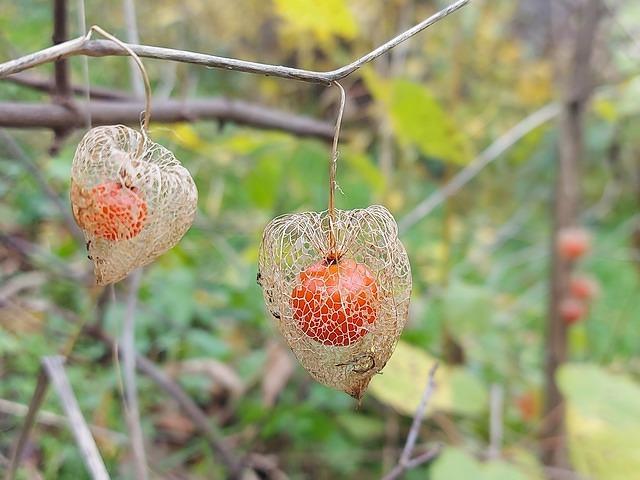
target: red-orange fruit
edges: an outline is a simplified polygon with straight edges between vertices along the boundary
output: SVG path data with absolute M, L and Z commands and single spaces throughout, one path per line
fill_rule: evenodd
M 560 230 L 557 241 L 557 248 L 561 257 L 568 260 L 576 260 L 582 257 L 589 251 L 591 244 L 591 237 L 587 231 L 578 227 L 571 227 Z
M 299 284 L 294 287 L 292 294 L 293 317 L 302 331 L 308 336 L 318 342 L 330 346 L 349 346 L 368 333 L 378 314 L 378 288 L 374 276 L 367 266 L 350 259 L 325 260 L 315 263 L 299 274 Z
M 74 208 L 74 215 L 80 227 L 91 234 L 112 241 L 131 239 L 138 235 L 142 230 L 147 214 L 147 204 L 140 195 L 138 189 L 134 187 L 129 188 L 116 181 L 111 181 L 95 186 L 89 190 L 85 190 L 72 186 L 72 197 Z
M 579 275 L 571 278 L 569 285 L 569 290 L 572 296 L 579 299 L 590 300 L 599 293 L 599 285 L 595 280 L 589 277 Z
M 522 418 L 526 421 L 531 421 L 537 416 L 538 412 L 538 401 L 534 392 L 532 391 L 527 391 L 516 398 L 516 404 Z
M 584 317 L 586 313 L 586 309 L 585 305 L 582 300 L 571 297 L 568 297 L 561 302 L 559 309 L 560 316 L 567 325 L 571 325 L 576 323 Z

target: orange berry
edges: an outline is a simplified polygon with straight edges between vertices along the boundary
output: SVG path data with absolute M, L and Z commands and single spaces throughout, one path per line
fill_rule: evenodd
M 539 403 L 534 392 L 532 391 L 527 391 L 516 398 L 516 404 L 522 418 L 526 421 L 530 421 L 534 419 L 537 415 L 539 410 Z
M 81 228 L 95 236 L 114 241 L 134 238 L 142 231 L 147 214 L 147 205 L 140 195 L 138 189 L 134 187 L 128 188 L 116 181 L 110 181 L 96 186 L 87 191 L 73 184 L 71 193 L 74 217 Z
M 350 259 L 336 261 L 323 260 L 312 265 L 299 274 L 299 283 L 293 288 L 291 304 L 293 311 L 293 317 L 302 331 L 311 338 L 325 345 L 336 346 L 345 346 L 350 345 L 368 333 L 370 327 L 376 320 L 378 313 L 378 289 L 374 276 L 367 266 Z
M 585 305 L 582 300 L 572 297 L 568 297 L 561 302 L 559 309 L 560 315 L 563 320 L 567 325 L 571 325 L 576 323 L 580 321 L 584 317 L 586 313 L 586 309 Z
M 578 275 L 570 279 L 569 290 L 572 296 L 579 299 L 590 300 L 599 294 L 599 286 L 596 280 L 590 277 Z
M 580 258 L 589 251 L 591 244 L 591 238 L 589 233 L 584 229 L 577 227 L 571 227 L 560 230 L 557 241 L 557 246 L 558 252 L 562 258 L 573 261 Z

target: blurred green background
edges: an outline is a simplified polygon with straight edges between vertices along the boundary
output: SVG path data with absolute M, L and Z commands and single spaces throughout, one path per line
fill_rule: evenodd
M 220 427 L 233 449 L 258 453 L 292 479 L 377 478 L 396 463 L 430 367 L 440 359 L 437 391 L 420 434 L 419 449 L 441 440 L 446 446 L 435 460 L 408 473 L 406 479 L 541 479 L 545 473 L 536 456 L 541 415 L 552 201 L 559 130 L 554 119 L 526 135 L 447 202 L 400 233 L 412 263 L 414 285 L 409 323 L 392 360 L 376 379 L 359 407 L 346 395 L 315 383 L 289 354 L 263 306 L 261 291 L 255 281 L 257 251 L 264 225 L 279 213 L 326 209 L 328 142 L 218 122 L 152 124 L 151 137 L 173 151 L 191 172 L 200 191 L 196 223 L 177 246 L 144 271 L 136 318 L 137 350 L 167 371 Z M 348 97 L 340 149 L 337 206 L 345 210 L 382 202 L 400 222 L 416 205 L 442 186 L 506 130 L 560 96 L 544 25 L 545 1 L 478 0 L 343 81 Z M 579 477 L 611 480 L 636 478 L 640 469 L 640 340 L 639 249 L 632 242 L 640 198 L 640 79 L 640 3 L 613 0 L 598 39 L 598 83 L 586 122 L 581 223 L 593 234 L 593 249 L 577 269 L 597 279 L 601 287 L 584 320 L 569 329 L 570 360 L 557 379 L 567 399 L 571 458 Z M 126 288 L 117 284 L 114 295 L 92 286 L 85 246 L 73 239 L 59 210 L 27 168 L 0 141 L 0 399 L 26 406 L 33 394 L 40 357 L 58 352 L 82 322 L 100 322 L 114 337 L 120 334 Z M 141 43 L 320 70 L 338 68 L 447 4 L 439 1 L 295 0 L 138 0 L 136 4 Z M 338 92 L 325 86 L 145 59 L 156 97 L 193 98 L 222 95 L 333 122 Z M 139 376 L 141 411 L 150 464 L 156 478 L 225 478 L 225 471 L 191 423 L 168 397 L 144 376 Z M 126 432 L 118 376 L 109 350 L 88 336 L 81 336 L 66 368 L 87 421 L 117 432 Z M 43 0 L 0 1 L 0 59 L 10 59 L 51 45 L 51 2 Z M 40 424 L 31 439 L 21 478 L 88 479 L 68 429 Z M 54 134 L 45 130 L 7 130 L 67 207 L 71 159 L 83 131 L 75 131 L 54 157 L 47 153 Z M 130 90 L 130 64 L 121 57 L 88 59 L 91 86 Z M 114 479 L 132 477 L 129 446 L 119 438 L 97 437 L 101 452 Z M 121 0 L 86 3 L 87 20 L 125 39 Z M 503 445 L 498 455 L 490 454 L 489 403 L 490 390 L 503 392 Z M 6 459 L 23 420 L 0 407 L 0 460 Z M 49 96 L 2 80 L 0 100 L 48 101 Z M 70 60 L 73 82 L 82 84 L 82 58 Z M 71 33 L 78 36 L 78 3 L 70 2 Z M 43 409 L 60 414 L 59 401 L 50 393 Z M 47 64 L 36 72 L 50 76 L 54 68 Z M 265 471 L 262 478 L 282 478 Z

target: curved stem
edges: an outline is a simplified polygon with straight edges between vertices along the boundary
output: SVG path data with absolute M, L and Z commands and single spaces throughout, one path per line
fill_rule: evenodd
M 209 67 L 240 71 L 308 82 L 328 84 L 346 77 L 367 63 L 379 57 L 398 45 L 468 4 L 472 0 L 458 0 L 406 31 L 402 33 L 355 61 L 338 69 L 326 72 L 313 71 L 267 64 L 173 49 L 140 45 L 129 45 L 130 49 L 142 57 L 161 59 L 201 65 Z M 73 55 L 104 56 L 124 54 L 122 48 L 114 49 L 108 42 L 90 41 L 88 37 L 84 36 L 63 43 L 4 63 L 0 63 L 0 78 L 49 62 Z
M 328 212 L 330 225 L 329 236 L 329 242 L 330 246 L 329 250 L 330 256 L 336 256 L 336 238 L 334 233 L 335 215 L 335 192 L 337 184 L 336 179 L 338 154 L 339 156 L 338 147 L 339 138 L 346 100 L 346 94 L 344 89 L 338 81 L 332 83 L 339 88 L 341 94 L 339 107 L 337 115 L 332 147 L 332 150 L 329 167 L 329 189 Z
M 91 33 L 94 31 L 117 44 L 131 56 L 137 65 L 141 73 L 143 79 L 145 92 L 145 110 L 143 113 L 142 128 L 142 132 L 145 137 L 147 133 L 150 119 L 151 109 L 151 91 L 150 82 L 145 67 L 137 54 L 126 44 L 107 32 L 97 25 L 93 25 L 90 29 L 87 37 L 90 37 Z

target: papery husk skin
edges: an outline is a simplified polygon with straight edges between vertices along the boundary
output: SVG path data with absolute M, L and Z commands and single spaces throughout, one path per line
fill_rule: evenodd
M 259 255 L 258 282 L 262 288 L 266 305 L 277 327 L 302 365 L 318 382 L 347 393 L 357 399 L 361 398 L 373 376 L 382 370 L 391 355 L 407 321 L 411 288 L 411 274 L 408 256 L 398 237 L 397 224 L 386 208 L 376 205 L 367 208 L 346 211 L 336 210 L 333 226 L 336 249 L 332 252 L 329 232 L 332 224 L 327 211 L 288 214 L 275 218 L 265 228 Z M 321 260 L 336 257 L 363 263 L 375 277 L 377 284 L 377 318 L 366 334 L 352 344 L 344 346 L 325 345 L 305 334 L 294 317 L 291 296 L 294 289 L 300 282 L 300 273 Z
M 150 140 L 134 129 L 122 125 L 97 127 L 88 131 L 78 146 L 73 161 L 71 175 L 71 200 L 74 216 L 82 229 L 87 243 L 88 256 L 93 262 L 97 285 L 104 285 L 116 282 L 127 276 L 132 270 L 146 265 L 177 244 L 193 223 L 196 211 L 198 194 L 194 181 L 189 173 L 168 149 Z M 146 203 L 147 211 L 141 231 L 131 238 L 125 238 L 114 241 L 97 236 L 79 220 L 80 209 L 90 202 L 91 189 L 106 182 L 118 182 L 136 192 Z

